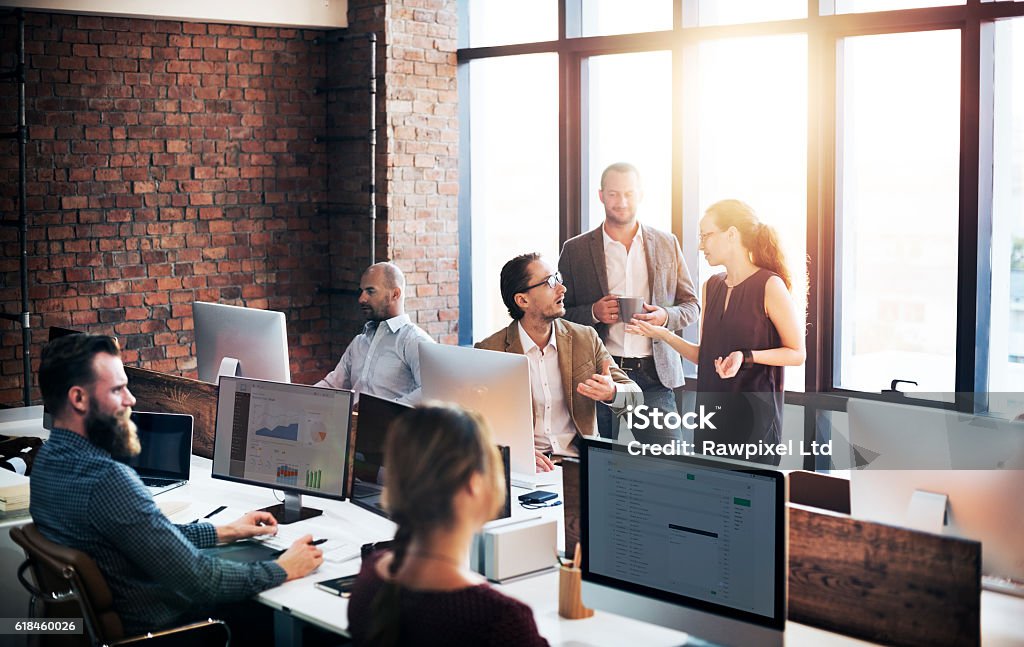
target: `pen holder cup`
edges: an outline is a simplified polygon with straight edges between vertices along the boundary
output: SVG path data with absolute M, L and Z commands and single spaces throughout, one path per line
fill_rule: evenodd
M 581 569 L 564 565 L 559 567 L 559 616 L 568 619 L 581 619 L 588 618 L 594 615 L 594 610 L 584 607 L 581 597 Z

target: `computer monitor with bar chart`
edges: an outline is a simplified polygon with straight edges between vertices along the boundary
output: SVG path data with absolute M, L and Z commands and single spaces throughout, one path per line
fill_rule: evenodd
M 285 503 L 267 508 L 281 523 L 288 523 L 320 514 L 319 510 L 302 507 L 301 494 L 343 500 L 346 480 L 346 456 L 351 416 L 352 392 L 348 391 L 236 377 L 222 376 L 219 389 L 212 472 L 213 477 L 281 490 L 285 493 Z

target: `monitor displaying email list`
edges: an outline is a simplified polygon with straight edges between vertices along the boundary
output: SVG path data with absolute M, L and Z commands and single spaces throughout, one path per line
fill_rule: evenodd
M 663 593 L 655 597 L 698 601 L 697 607 L 731 609 L 741 614 L 770 619 L 778 616 L 779 583 L 785 576 L 781 547 L 782 502 L 784 483 L 779 475 L 693 458 L 631 455 L 620 446 L 588 446 L 586 494 L 589 573 L 625 585 L 639 593 Z

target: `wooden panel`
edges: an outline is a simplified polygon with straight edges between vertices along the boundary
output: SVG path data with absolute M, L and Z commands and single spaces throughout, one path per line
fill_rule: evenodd
M 580 538 L 580 468 L 578 460 L 571 458 L 563 458 L 561 463 L 562 473 L 565 547 L 566 555 L 571 557 Z
M 850 514 L 850 481 L 846 479 L 804 471 L 795 471 L 788 474 L 790 502 L 798 504 L 846 514 Z
M 789 619 L 864 639 L 895 645 L 980 645 L 980 583 L 981 543 L 938 535 L 789 506 Z
M 129 388 L 137 400 L 135 409 L 141 411 L 190 414 L 194 416 L 193 454 L 207 458 L 213 458 L 213 436 L 215 427 L 218 387 L 212 384 L 178 376 L 132 367 L 125 367 L 129 382 Z
M 347 448 L 346 455 L 346 471 L 347 475 L 344 487 L 344 496 L 351 501 L 354 481 L 354 469 L 355 445 L 357 440 L 358 418 L 358 411 L 353 410 L 351 415 Z

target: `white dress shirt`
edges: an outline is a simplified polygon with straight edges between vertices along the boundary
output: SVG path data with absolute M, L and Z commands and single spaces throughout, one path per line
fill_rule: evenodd
M 349 345 L 335 369 L 314 385 L 353 390 L 357 395 L 364 393 L 409 404 L 417 404 L 421 398 L 420 364 L 418 347 L 420 343 L 433 342 L 427 333 L 414 324 L 406 313 L 381 322 L 368 321 L 361 332 Z
M 604 242 L 605 262 L 609 293 L 621 296 L 642 297 L 646 303 L 650 298 L 651 292 L 642 234 L 642 224 L 638 226 L 628 251 L 623 244 L 612 239 L 602 225 L 602 234 Z M 617 357 L 647 357 L 653 354 L 652 340 L 645 336 L 625 333 L 626 322 L 620 321 L 610 325 L 605 345 L 610 354 Z
M 576 435 L 576 429 L 570 415 L 559 366 L 556 341 L 552 324 L 549 340 L 543 349 L 539 348 L 522 326 L 517 325 L 524 354 L 529 362 L 533 412 L 535 449 L 554 454 L 576 456 L 576 451 L 570 446 Z

